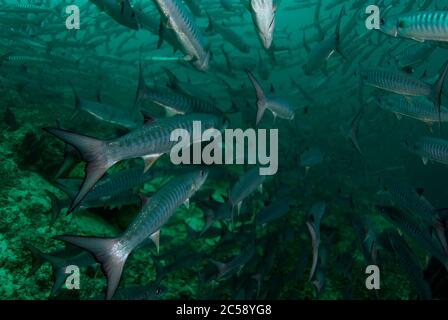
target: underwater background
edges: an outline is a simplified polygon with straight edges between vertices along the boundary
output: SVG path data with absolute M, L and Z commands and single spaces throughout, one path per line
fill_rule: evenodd
M 161 228 L 159 248 L 151 242 L 138 244 L 128 257 L 112 298 L 124 299 L 445 299 L 448 293 L 446 227 L 448 200 L 448 159 L 446 91 L 443 68 L 447 55 L 448 5 L 447 1 L 374 0 L 283 0 L 269 7 L 270 1 L 218 0 L 154 1 L 86 0 L 64 1 L 0 0 L 0 180 L 0 299 L 104 299 L 105 289 L 113 280 L 95 249 L 53 237 L 67 235 L 114 238 L 137 224 L 141 212 L 157 200 L 161 209 L 177 195 L 176 182 L 198 166 L 173 165 L 166 149 L 157 153 L 158 160 L 144 173 L 142 154 L 136 153 L 108 164 L 107 172 L 82 200 L 79 196 L 85 186 L 86 162 L 102 153 L 103 143 L 85 151 L 70 132 L 106 141 L 128 141 L 146 125 L 160 141 L 171 119 L 223 117 L 229 128 L 278 129 L 278 173 L 260 177 L 253 164 L 209 165 L 207 180 L 186 198 L 192 198 L 183 206 L 185 195 L 180 195 Z M 420 41 L 366 28 L 366 6 L 377 4 L 385 16 L 439 10 L 441 23 L 433 31 L 445 35 L 443 40 Z M 367 265 L 379 266 L 381 289 L 371 290 L 366 287 Z M 66 289 L 67 266 L 78 265 L 80 289 Z M 70 4 L 78 6 L 80 27 L 70 29 L 65 22 L 77 11 L 65 11 Z M 428 94 L 408 94 L 412 85 L 428 90 Z M 437 85 L 441 86 L 440 114 L 437 110 Z M 170 2 L 173 15 L 162 10 Z M 126 135 L 129 140 L 115 140 Z

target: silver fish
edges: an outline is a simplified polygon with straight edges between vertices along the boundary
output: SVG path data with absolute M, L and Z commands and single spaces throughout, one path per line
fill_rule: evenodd
M 188 10 L 182 2 L 178 0 L 154 0 L 155 3 L 162 17 L 164 25 L 175 32 L 177 39 L 181 46 L 183 52 L 197 69 L 201 71 L 207 71 L 210 57 L 210 53 L 207 49 L 208 45 L 194 19 L 191 15 Z M 158 36 L 163 37 L 163 25 Z
M 433 85 L 427 83 L 419 79 L 415 78 L 404 72 L 391 69 L 378 68 L 368 69 L 362 68 L 360 72 L 361 78 L 363 82 L 371 86 L 395 93 L 407 96 L 421 96 L 426 97 L 432 101 L 438 114 L 440 124 L 441 106 L 441 96 L 446 76 L 448 72 L 448 60 L 444 65 L 438 78 Z
M 258 125 L 262 118 L 266 109 L 270 110 L 274 116 L 274 119 L 278 117 L 278 118 L 290 120 L 294 119 L 295 114 L 294 107 L 287 101 L 279 97 L 271 96 L 266 96 L 260 84 L 249 70 L 246 70 L 249 78 L 256 92 L 257 102 L 257 108 L 256 125 Z
M 435 122 L 439 121 L 438 115 L 431 101 L 424 97 L 406 97 L 399 95 L 389 95 L 385 96 L 380 96 L 376 98 L 376 100 L 381 108 L 394 113 L 399 120 L 403 116 L 404 116 L 419 120 L 430 125 Z M 448 108 L 441 106 L 440 121 L 442 122 L 448 122 Z
M 429 40 L 447 42 L 448 40 L 448 11 L 423 11 L 396 15 L 381 19 L 380 31 L 391 36 L 412 39 L 421 42 Z
M 102 238 L 71 236 L 57 236 L 56 239 L 65 241 L 85 249 L 91 253 L 101 265 L 104 272 L 107 278 L 107 286 L 106 299 L 112 298 L 119 284 L 124 265 L 128 257 L 132 251 L 150 237 L 158 245 L 160 233 L 160 229 L 169 219 L 173 215 L 177 208 L 191 197 L 200 188 L 207 178 L 207 171 L 199 170 L 173 178 L 148 200 L 133 221 L 121 235 L 113 238 Z
M 272 44 L 273 40 L 273 35 L 275 27 L 275 13 L 277 8 L 274 4 L 273 0 L 250 0 L 250 10 L 253 21 L 259 38 L 263 46 L 266 50 L 270 48 Z
M 149 123 L 125 135 L 115 139 L 105 141 L 82 135 L 68 131 L 55 128 L 45 128 L 46 131 L 54 135 L 65 142 L 72 145 L 80 152 L 87 163 L 86 168 L 86 175 L 83 183 L 77 195 L 69 209 L 68 214 L 75 209 L 106 171 L 116 163 L 126 159 L 143 158 L 145 162 L 145 171 L 162 155 L 169 152 L 177 142 L 170 139 L 172 131 L 176 129 L 186 129 L 192 137 L 193 127 L 193 121 L 200 121 L 202 130 L 213 128 L 220 129 L 227 125 L 227 119 L 212 115 L 204 114 L 189 114 L 191 115 L 172 117 L 158 120 L 154 123 Z M 200 141 L 192 141 L 193 144 Z
M 430 161 L 432 161 L 448 165 L 448 141 L 443 139 L 430 137 L 423 137 L 416 141 L 414 144 L 410 145 L 407 142 L 406 145 L 410 151 L 420 156 L 422 160 L 425 165 Z

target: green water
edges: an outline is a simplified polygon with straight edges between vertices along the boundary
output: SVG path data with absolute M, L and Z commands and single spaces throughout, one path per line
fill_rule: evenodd
M 245 1 L 191 0 L 180 5 L 203 36 L 203 50 L 209 53 L 208 69 L 203 72 L 194 66 L 198 58 L 190 57 L 175 34 L 175 26 L 164 21 L 160 32 L 160 14 L 154 2 L 132 1 L 132 11 L 126 12 L 128 3 L 109 2 L 122 20 L 126 16 L 139 25 L 139 31 L 129 28 L 99 9 L 92 1 L 76 0 L 69 3 L 79 7 L 80 29 L 66 29 L 66 5 L 50 0 L 21 2 L 21 9 L 13 0 L 0 0 L 0 110 L 3 120 L 0 129 L 0 299 L 103 299 L 107 282 L 99 264 L 93 261 L 79 266 L 79 289 L 68 290 L 64 277 L 54 293 L 54 270 L 64 271 L 68 264 L 67 254 L 52 260 L 56 250 L 64 249 L 64 243 L 53 238 L 58 235 L 115 237 L 125 231 L 142 209 L 138 196 L 154 197 L 171 179 L 197 166 L 173 164 L 168 151 L 149 169 L 155 177 L 126 191 L 125 201 L 115 204 L 105 195 L 98 206 L 81 208 L 70 215 L 65 214 L 70 200 L 55 178 L 67 151 L 63 142 L 41 128 L 56 127 L 110 142 L 144 126 L 157 126 L 173 114 L 147 96 L 157 91 L 198 99 L 217 109 L 219 117 L 225 118 L 229 129 L 278 129 L 278 172 L 263 179 L 262 187 L 246 185 L 236 193 L 250 191 L 238 211 L 227 204 L 238 181 L 255 165 L 246 163 L 207 166 L 210 172 L 206 181 L 186 205 L 179 205 L 161 229 L 160 250 L 150 243 L 134 250 L 126 261 L 116 298 L 142 298 L 133 288 L 127 295 L 125 289 L 140 286 L 151 299 L 424 299 L 422 286 L 430 292 L 433 300 L 447 297 L 447 271 L 431 251 L 398 223 L 392 223 L 380 215 L 375 205 L 393 206 L 426 235 L 446 260 L 440 234 L 446 235 L 445 223 L 446 211 L 436 211 L 448 206 L 446 180 L 448 172 L 446 165 L 431 161 L 425 166 L 418 155 L 405 146 L 424 136 L 447 138 L 446 125 L 434 122 L 430 130 L 425 122 L 407 117 L 398 120 L 394 114 L 379 107 L 374 98 L 389 93 L 360 81 L 360 71 L 368 67 L 407 72 L 410 77 L 433 84 L 446 58 L 446 45 L 442 42 L 428 42 L 435 47 L 408 66 L 399 65 L 404 49 L 426 45 L 411 39 L 395 38 L 365 27 L 365 9 L 371 1 L 282 0 L 276 9 L 272 45 L 264 49 Z M 256 126 L 257 108 L 256 95 L 246 70 L 251 71 L 268 97 L 281 97 L 295 115 L 292 119 L 268 108 Z M 392 8 L 387 15 L 438 9 L 447 10 L 444 1 L 384 1 L 381 13 L 391 3 Z M 319 60 L 309 74 L 304 68 L 322 44 L 334 36 L 342 5 L 346 9 L 341 21 L 337 51 Z M 318 231 L 320 238 L 316 265 L 313 273 L 313 233 L 316 226 L 312 207 L 319 203 L 326 204 Z M 76 159 L 57 179 L 84 179 L 85 160 Z M 142 165 L 141 155 L 115 163 L 107 170 L 109 175 Z M 378 265 L 380 290 L 369 290 L 366 286 L 367 265 Z M 107 115 L 76 109 L 75 91 L 80 100 L 104 105 Z M 434 219 L 442 224 L 436 233 L 435 224 L 422 222 L 421 201 L 429 201 Z M 401 196 L 384 187 L 389 181 L 418 190 Z M 67 204 L 53 223 L 55 205 L 50 194 Z M 274 218 L 266 223 L 257 223 L 264 210 L 272 205 Z M 248 50 L 242 50 L 223 34 L 230 30 Z M 140 116 L 131 129 L 122 124 L 133 111 Z M 136 100 L 140 66 L 146 88 Z M 392 232 L 408 250 L 398 250 L 386 232 Z M 224 277 L 218 274 L 219 261 L 229 270 Z M 209 230 L 201 234 L 211 216 L 216 218 Z M 30 245 L 51 256 L 32 254 Z M 359 150 L 350 138 L 355 131 Z M 274 140 L 268 140 L 268 148 L 272 153 Z M 446 99 L 445 85 L 442 95 L 442 107 Z M 166 40 L 158 47 L 159 34 Z M 207 12 L 215 27 L 210 29 Z M 225 220 L 218 217 L 226 211 Z

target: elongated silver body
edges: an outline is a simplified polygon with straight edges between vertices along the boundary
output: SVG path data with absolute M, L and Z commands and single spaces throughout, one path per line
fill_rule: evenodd
M 404 116 L 419 120 L 429 124 L 439 121 L 438 112 L 434 109 L 434 105 L 431 101 L 424 97 L 404 97 L 400 95 L 389 95 L 376 98 L 379 104 L 382 109 L 389 111 L 395 114 L 399 117 Z M 441 107 L 440 118 L 441 122 L 448 122 L 448 109 L 445 107 Z
M 144 120 L 143 116 L 140 111 L 136 108 L 128 108 L 120 106 L 116 106 L 89 100 L 79 99 L 79 109 L 83 110 L 98 119 L 103 121 L 123 127 L 131 130 L 139 127 L 143 124 Z
M 414 214 L 430 225 L 432 225 L 433 217 L 436 213 L 435 209 L 423 195 L 418 194 L 416 190 L 411 186 L 401 183 L 387 183 L 384 187 L 385 191 L 388 193 L 392 200 L 397 206 L 410 212 Z
M 427 300 L 431 300 L 431 290 L 429 286 L 425 280 L 423 276 L 423 271 L 419 265 L 418 261 L 413 252 L 410 250 L 408 245 L 405 241 L 402 236 L 399 236 L 397 232 L 393 231 L 387 232 L 387 237 L 395 253 L 398 258 L 400 264 L 404 270 L 408 273 L 412 280 L 418 292 L 421 299 Z
M 68 236 L 59 236 L 57 239 L 63 240 L 90 251 L 100 263 L 108 281 L 106 298 L 111 299 L 115 292 L 120 280 L 124 265 L 128 257 L 133 250 L 150 237 L 158 244 L 159 230 L 169 219 L 180 205 L 186 201 L 200 188 L 207 178 L 207 171 L 201 170 L 198 170 L 175 177 L 166 184 L 146 202 L 141 210 L 124 232 L 120 236 L 113 238 L 99 238 Z
M 208 69 L 210 54 L 206 48 L 206 41 L 201 32 L 194 19 L 181 1 L 177 0 L 154 0 L 160 13 L 165 20 L 167 28 L 174 31 L 184 53 L 191 58 L 191 62 L 198 70 L 205 71 Z
M 397 15 L 385 18 L 379 30 L 394 37 L 399 37 L 416 40 L 421 42 L 429 40 L 446 42 L 448 39 L 448 11 L 426 11 Z
M 421 157 L 424 163 L 427 164 L 429 160 L 447 165 L 448 165 L 448 141 L 440 138 L 424 137 L 415 142 L 411 147 L 411 151 L 412 151 Z
M 173 146 L 178 142 L 176 141 L 170 141 L 170 135 L 176 129 L 186 129 L 191 135 L 193 131 L 193 121 L 200 121 L 202 130 L 213 128 L 218 128 L 222 127 L 223 122 L 222 118 L 213 115 L 205 114 L 189 114 L 191 115 L 180 116 L 157 120 L 156 122 L 146 125 L 119 138 L 106 142 L 104 152 L 102 156 L 106 158 L 107 162 L 114 163 L 126 159 L 142 157 L 149 155 L 160 155 L 169 152 Z
M 271 47 L 273 39 L 273 35 L 275 27 L 275 15 L 276 7 L 273 2 L 273 0 L 251 0 L 250 2 L 251 14 L 258 36 L 262 44 L 265 49 L 269 49 Z
M 183 129 L 187 131 L 191 137 L 190 144 L 200 142 L 202 138 L 202 131 L 198 136 L 193 135 L 193 122 L 198 121 L 201 125 L 201 130 L 211 129 L 209 128 L 221 129 L 226 126 L 227 120 L 223 117 L 207 114 L 189 114 L 191 115 L 172 117 L 158 120 L 153 123 L 147 124 L 121 137 L 112 140 L 104 141 L 89 137 L 80 135 L 69 131 L 53 128 L 45 128 L 48 132 L 54 135 L 78 149 L 87 163 L 86 170 L 86 176 L 82 185 L 68 212 L 72 212 L 109 168 L 119 161 L 136 158 L 143 158 L 145 162 L 145 170 L 149 168 L 154 161 L 164 154 L 170 152 L 171 148 L 179 142 L 171 139 L 171 135 L 174 130 L 179 129 Z
M 426 251 L 432 255 L 437 259 L 447 268 L 448 266 L 448 256 L 444 253 L 442 248 L 438 243 L 434 241 L 429 232 L 419 226 L 415 220 L 411 219 L 399 210 L 393 207 L 381 206 L 376 206 L 379 213 L 393 224 L 399 228 L 410 237 L 416 240 Z
M 155 194 L 149 199 L 135 219 L 128 227 L 124 233 L 119 238 L 119 242 L 125 247 L 130 248 L 131 251 L 150 236 L 161 228 L 171 216 L 177 208 L 191 197 L 203 184 L 207 177 L 207 172 L 201 170 L 179 176 L 173 179 L 165 185 Z
M 362 69 L 360 73 L 363 81 L 368 85 L 392 92 L 399 94 L 410 96 L 422 96 L 431 97 L 433 90 L 431 85 L 426 83 L 403 72 L 391 69 L 379 68 L 372 68 L 370 69 Z
M 176 114 L 204 113 L 217 114 L 222 114 L 221 110 L 219 109 L 213 104 L 207 101 L 188 95 L 165 90 L 147 89 L 145 93 L 143 98 L 147 99 L 156 104 L 166 109 L 168 112 Z
M 98 182 L 92 189 L 90 193 L 86 196 L 85 201 L 89 201 L 99 199 L 112 197 L 120 194 L 124 192 L 140 186 L 153 179 L 155 175 L 154 172 L 141 173 L 145 170 L 143 166 L 137 166 L 135 167 L 118 172 L 105 177 Z M 58 186 L 64 186 L 63 191 L 69 191 L 66 193 L 76 193 L 79 188 L 82 184 L 82 179 L 57 179 Z M 157 175 L 162 174 L 159 170 Z

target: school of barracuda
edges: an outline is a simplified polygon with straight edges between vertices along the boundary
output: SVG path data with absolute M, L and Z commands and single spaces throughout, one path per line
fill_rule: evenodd
M 64 297 L 68 265 L 81 268 L 83 283 L 76 299 L 164 299 L 168 290 L 171 298 L 210 299 L 443 299 L 448 297 L 447 187 L 448 169 L 448 91 L 445 82 L 448 71 L 448 3 L 444 0 L 183 0 L 62 0 L 0 0 L 0 84 L 3 119 L 1 129 L 3 144 L 24 128 L 32 128 L 34 134 L 26 134 L 20 148 L 2 155 L 1 162 L 21 157 L 20 170 L 37 173 L 46 183 L 39 188 L 52 209 L 32 213 L 45 218 L 45 225 L 30 225 L 24 231 L 13 231 L 8 210 L 2 210 L 2 239 L 19 232 L 22 241 L 8 242 L 28 260 L 19 268 L 27 271 L 27 282 L 35 282 L 43 264 L 51 263 L 54 281 L 46 297 Z M 279 171 L 273 176 L 260 175 L 258 165 L 173 165 L 168 157 L 175 143 L 169 138 L 173 130 L 181 128 L 193 134 L 193 121 L 200 121 L 203 129 L 278 129 Z M 69 227 L 89 211 L 115 227 L 115 234 L 92 234 Z M 381 272 L 381 290 L 366 289 L 366 266 L 376 264 Z M 366 28 L 367 6 L 379 6 L 379 29 Z M 68 29 L 66 19 L 76 11 L 65 10 L 74 4 L 79 10 L 80 28 Z M 100 277 L 106 280 L 97 292 L 83 292 L 84 283 Z M 194 287 L 192 295 L 175 295 L 178 287 Z M 46 230 L 37 241 L 33 230 Z M 136 260 L 141 251 L 151 258 Z M 203 137 L 192 143 L 207 144 Z

